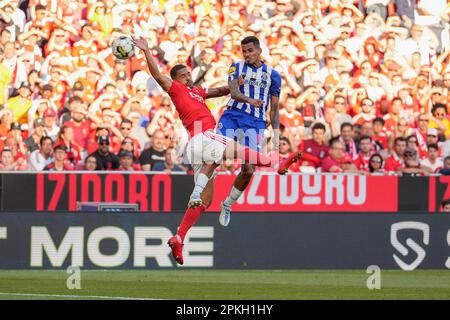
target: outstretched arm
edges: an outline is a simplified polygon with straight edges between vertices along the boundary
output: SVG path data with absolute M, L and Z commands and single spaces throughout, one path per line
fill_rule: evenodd
M 148 67 L 150 72 L 153 77 L 157 82 L 167 93 L 172 85 L 172 80 L 168 77 L 162 74 L 159 69 L 150 51 L 148 44 L 146 40 L 142 38 L 134 39 L 133 37 L 134 44 L 140 49 L 144 52 L 147 62 Z
M 206 98 L 206 99 L 211 98 L 220 97 L 228 95 L 230 92 L 230 90 L 228 86 L 224 86 L 220 87 L 214 88 L 209 88 L 208 91 Z

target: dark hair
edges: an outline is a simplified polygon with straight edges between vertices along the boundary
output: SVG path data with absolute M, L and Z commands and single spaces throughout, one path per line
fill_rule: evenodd
M 402 137 L 397 137 L 396 139 L 395 137 L 394 144 L 394 145 L 398 142 L 400 141 L 401 143 L 402 141 L 406 143 L 407 142 L 406 138 Z
M 364 121 L 361 125 L 361 129 L 363 125 L 368 124 L 372 124 L 373 126 L 373 122 L 371 121 Z
M 364 135 L 360 137 L 359 142 L 363 141 L 364 140 L 370 140 L 368 141 L 372 142 L 372 138 L 371 137 L 367 135 Z
M 403 103 L 402 99 L 400 97 L 396 97 L 392 99 L 392 105 L 394 101 L 399 101 Z
M 175 78 L 179 70 L 186 68 L 188 68 L 184 65 L 180 64 L 176 65 L 170 70 L 170 75 L 172 79 L 176 79 Z
M 69 102 L 68 100 L 69 105 L 73 103 L 74 102 L 78 102 L 82 103 L 83 101 L 81 97 L 77 96 L 72 96 L 69 100 Z
M 439 150 L 439 146 L 436 144 L 430 144 L 427 146 L 429 150 L 431 147 L 431 149 L 435 149 L 437 152 Z
M 384 127 L 385 123 L 385 120 L 384 119 L 380 117 L 376 117 L 373 121 L 373 125 L 374 124 L 377 122 L 381 123 Z
M 293 95 L 289 93 L 288 95 L 287 93 L 286 100 L 289 99 L 295 99 L 297 98 Z
M 442 108 L 444 109 L 447 114 L 446 106 L 445 104 L 439 103 L 435 103 L 432 108 L 432 111 L 431 111 L 433 115 L 434 115 L 437 109 Z
M 43 146 L 43 144 L 46 140 L 50 140 L 53 145 L 53 141 L 51 137 L 47 136 L 42 136 L 40 139 L 40 143 L 39 141 L 40 146 Z
M 255 47 L 260 48 L 260 42 L 258 38 L 254 36 L 247 36 L 249 37 L 245 37 L 241 42 L 241 46 L 242 45 L 253 43 Z
M 320 129 L 324 131 L 325 132 L 326 132 L 326 128 L 324 124 L 319 122 L 317 123 L 315 123 L 312 128 L 312 131 L 318 130 Z
M 448 198 L 443 200 L 442 200 L 441 204 L 442 210 L 446 205 L 450 204 L 450 199 Z
M 331 149 L 334 145 L 334 144 L 338 143 L 342 143 L 339 138 L 340 137 L 335 137 L 331 139 L 330 138 L 329 145 Z
M 344 99 L 345 102 L 346 98 L 342 95 L 335 95 L 333 101 L 334 103 L 338 98 L 343 99 Z
M 37 4 L 35 7 L 35 11 L 42 10 L 46 10 L 45 6 L 41 5 L 42 4 Z
M 354 127 L 354 125 L 348 122 L 344 122 L 344 124 L 343 122 L 340 128 L 341 133 L 342 131 L 345 127 L 349 127 L 352 131 Z
M 443 161 L 445 164 L 445 161 L 450 160 L 450 156 L 446 156 Z
M 132 126 L 133 123 L 130 119 L 126 118 L 121 121 L 121 125 L 125 123 L 131 124 Z
M 372 155 L 369 160 L 369 172 L 371 172 L 371 173 L 375 171 L 374 168 L 373 168 L 371 163 L 372 163 L 373 158 L 377 157 L 381 159 L 381 164 L 380 168 L 382 168 L 384 164 L 384 160 L 382 156 L 380 154 L 376 153 Z
M 13 152 L 10 148 L 6 147 L 0 152 L 1 156 L 4 152 L 10 152 L 12 155 Z

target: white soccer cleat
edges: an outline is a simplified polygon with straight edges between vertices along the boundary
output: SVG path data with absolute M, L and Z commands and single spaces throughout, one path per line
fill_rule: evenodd
M 231 216 L 230 218 L 231 211 L 231 207 L 226 205 L 222 202 L 221 205 L 221 212 L 219 217 L 219 221 L 222 226 L 227 227 L 230 222 Z
M 188 204 L 188 207 L 191 208 L 196 208 L 203 204 L 200 196 L 201 195 L 197 193 L 193 193 L 190 197 Z

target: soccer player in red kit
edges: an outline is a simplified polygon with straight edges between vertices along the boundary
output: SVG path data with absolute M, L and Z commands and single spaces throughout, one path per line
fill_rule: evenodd
M 211 203 L 213 192 L 213 173 L 223 160 L 231 158 L 239 158 L 248 164 L 252 160 L 256 166 L 275 166 L 274 161 L 268 156 L 248 148 L 239 145 L 231 139 L 215 133 L 214 131 L 216 124 L 215 120 L 205 103 L 205 99 L 228 95 L 230 91 L 228 86 L 213 88 L 206 90 L 200 87 L 193 86 L 190 72 L 185 65 L 175 65 L 170 72 L 171 79 L 160 72 L 145 39 L 134 39 L 135 46 L 144 51 L 150 73 L 162 88 L 168 93 L 172 100 L 183 124 L 191 136 L 186 149 L 186 157 L 193 166 L 195 173 L 195 186 L 189 201 L 187 210 L 180 224 L 177 234 L 169 239 L 168 243 L 172 250 L 173 255 L 178 264 L 183 264 L 182 248 L 184 239 L 187 232 Z M 295 163 L 300 157 L 302 153 L 295 153 L 286 160 L 279 163 L 278 173 L 284 174 L 291 164 Z

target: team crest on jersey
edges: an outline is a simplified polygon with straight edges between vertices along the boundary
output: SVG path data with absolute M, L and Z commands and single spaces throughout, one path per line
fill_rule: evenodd
M 267 73 L 265 72 L 263 72 L 261 76 L 261 77 L 263 81 L 267 81 L 268 77 Z
M 231 74 L 232 74 L 236 71 L 236 67 L 235 66 L 231 66 L 229 69 L 228 73 Z
M 223 125 L 220 121 L 218 124 L 218 127 L 217 127 L 219 130 L 223 128 Z

